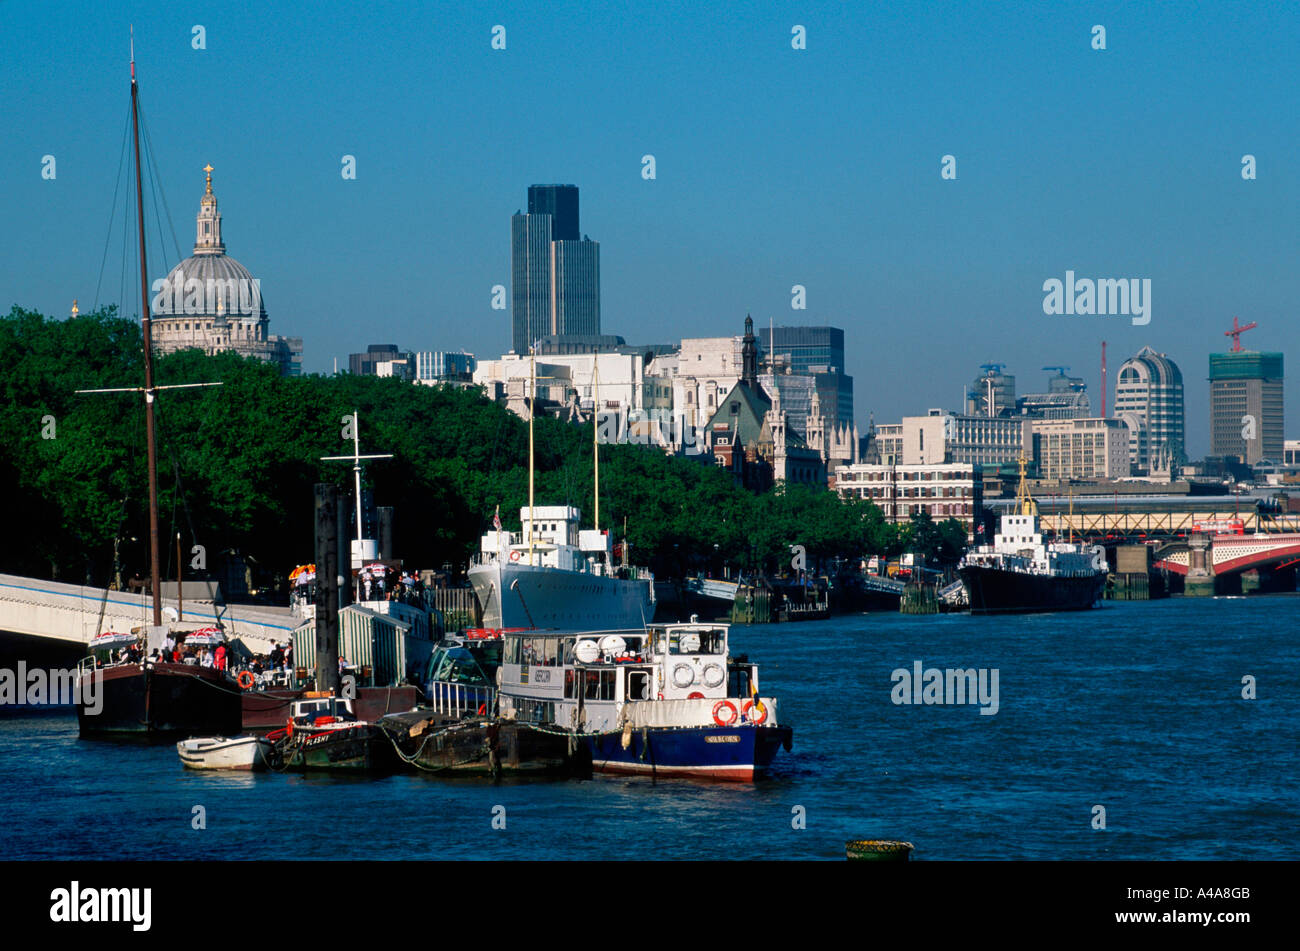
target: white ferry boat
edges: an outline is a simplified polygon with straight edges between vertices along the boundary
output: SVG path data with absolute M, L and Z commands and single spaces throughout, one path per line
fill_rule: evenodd
M 500 715 L 583 739 L 590 745 L 593 771 L 750 781 L 770 767 L 778 749 L 792 746 L 792 728 L 780 720 L 778 701 L 760 694 L 757 666 L 728 654 L 728 625 L 691 623 L 652 625 L 627 630 L 594 632 L 556 631 L 504 632 L 499 697 Z
M 496 529 L 482 536 L 481 550 L 467 573 L 482 608 L 483 628 L 566 628 L 572 630 L 640 628 L 653 619 L 655 608 L 654 577 L 647 569 L 614 564 L 610 532 L 579 529 L 581 511 L 569 506 L 524 506 L 520 512 L 522 531 L 516 534 Z

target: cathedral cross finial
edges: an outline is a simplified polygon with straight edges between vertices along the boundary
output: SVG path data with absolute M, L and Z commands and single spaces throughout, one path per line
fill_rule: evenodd
M 212 194 L 211 179 L 211 172 L 213 171 L 213 167 L 208 163 L 203 170 L 207 173 L 206 184 L 206 194 Z

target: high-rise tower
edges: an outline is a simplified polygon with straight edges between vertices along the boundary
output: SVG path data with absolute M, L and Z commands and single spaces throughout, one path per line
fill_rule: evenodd
M 1180 369 L 1171 359 L 1145 345 L 1137 354 L 1124 362 L 1116 375 L 1113 410 L 1115 416 L 1124 420 L 1130 431 L 1129 448 L 1130 464 L 1135 472 L 1145 473 L 1164 468 L 1166 463 L 1180 464 L 1185 451 L 1184 384 Z
M 595 335 L 600 333 L 599 244 L 580 236 L 578 188 L 572 185 L 533 185 L 528 188 L 528 212 L 512 215 L 512 345 L 516 353 L 526 353 L 531 345 L 543 336 Z
M 1209 354 L 1210 410 L 1210 453 L 1214 456 L 1232 455 L 1251 465 L 1262 460 L 1280 461 L 1283 457 L 1283 353 L 1242 350 L 1239 341 L 1240 333 L 1255 326 L 1239 327 L 1234 317 L 1234 329 L 1226 333 L 1235 339 L 1231 352 Z

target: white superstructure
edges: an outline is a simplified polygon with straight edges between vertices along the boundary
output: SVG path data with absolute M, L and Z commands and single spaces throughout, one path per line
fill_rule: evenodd
M 580 510 L 567 506 L 524 506 L 520 514 L 522 529 L 518 534 L 495 529 L 482 536 L 481 549 L 468 573 L 483 611 L 483 628 L 565 628 L 582 630 L 640 627 L 653 618 L 655 603 L 652 574 L 647 569 L 614 565 L 610 532 L 580 529 Z

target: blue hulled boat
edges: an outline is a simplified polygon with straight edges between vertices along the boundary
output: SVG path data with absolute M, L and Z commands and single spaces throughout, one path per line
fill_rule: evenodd
M 499 697 L 501 715 L 579 739 L 590 747 L 593 771 L 751 781 L 770 766 L 779 748 L 791 748 L 792 728 L 780 721 L 778 701 L 760 694 L 757 667 L 745 657 L 731 658 L 728 649 L 728 625 L 693 621 L 689 623 L 653 625 L 628 631 L 582 632 L 540 630 L 504 632 Z

